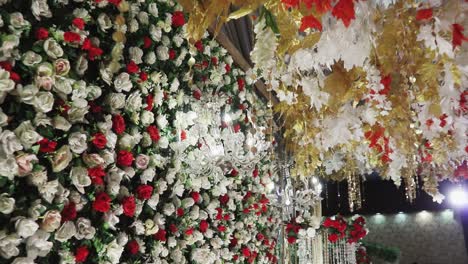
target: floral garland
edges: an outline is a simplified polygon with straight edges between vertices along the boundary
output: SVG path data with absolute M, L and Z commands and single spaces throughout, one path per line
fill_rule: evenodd
M 274 168 L 268 157 L 271 144 L 268 138 L 271 114 L 253 93 L 242 72 L 232 65 L 232 58 L 215 42 L 205 37 L 191 46 L 184 37 L 186 30 L 186 18 L 180 6 L 170 0 L 118 0 L 52 1 L 42 0 L 20 1 L 1 0 L 0 5 L 0 191 L 0 263 L 218 263 L 222 262 L 247 263 L 276 262 L 274 232 L 276 222 L 266 187 L 275 179 Z

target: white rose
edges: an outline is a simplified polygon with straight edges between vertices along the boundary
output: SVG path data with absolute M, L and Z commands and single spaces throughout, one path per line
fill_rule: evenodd
M 95 153 L 89 154 L 86 153 L 82 155 L 82 158 L 86 165 L 88 165 L 88 167 L 92 167 L 101 166 L 104 164 L 105 164 L 105 160 L 98 154 Z
M 86 56 L 80 56 L 77 61 L 75 65 L 75 70 L 78 74 L 79 75 L 83 75 L 86 71 L 88 68 L 88 60 L 84 57 Z
M 115 78 L 114 83 L 115 90 L 118 92 L 126 91 L 126 92 L 130 91 L 132 87 L 132 83 L 130 79 L 130 75 L 128 73 L 124 72 L 120 74 Z
M 7 193 L 5 193 L 0 195 L 0 213 L 5 214 L 9 214 L 12 212 L 13 212 L 15 205 L 15 199 L 10 197 L 9 197 Z
M 169 144 L 169 141 L 167 137 L 163 136 L 161 136 L 160 140 L 158 142 L 158 146 L 163 149 L 164 149 L 168 148 Z
M 149 18 L 148 13 L 144 12 L 144 11 L 140 12 L 139 12 L 138 16 L 138 20 L 139 20 L 141 24 L 146 25 L 150 24 L 149 23 Z
M 55 78 L 54 90 L 67 95 L 72 93 L 73 89 L 72 84 L 73 84 L 73 80 L 68 78 L 57 76 Z
M 3 157 L 7 157 L 11 155 L 15 152 L 23 149 L 23 147 L 17 137 L 12 131 L 6 130 L 4 131 L 0 131 L 0 159 Z
M 107 104 L 112 108 L 110 109 L 116 110 L 121 109 L 125 107 L 125 95 L 121 93 L 111 93 L 107 96 L 106 100 Z
M 141 154 L 137 156 L 135 160 L 136 167 L 139 169 L 143 169 L 142 170 L 147 168 L 149 163 L 149 156 L 142 154 Z
M 167 120 L 165 115 L 158 115 L 156 119 L 156 122 L 158 126 L 160 129 L 164 129 L 167 125 L 168 124 L 168 120 Z
M 76 81 L 73 85 L 73 91 L 72 100 L 75 101 L 80 101 L 77 99 L 84 99 L 87 97 L 87 93 L 86 82 L 85 82 L 81 80 L 80 81 Z
M 92 100 L 94 100 L 98 98 L 102 95 L 102 89 L 100 87 L 93 85 L 89 85 L 91 86 L 87 86 L 87 99 Z
M 71 134 L 70 133 L 68 140 L 69 145 L 72 152 L 73 151 L 75 153 L 80 154 L 84 152 L 87 148 L 87 135 L 79 132 L 75 132 Z
M 67 75 L 70 69 L 70 62 L 66 59 L 57 59 L 56 61 L 55 59 L 54 65 L 55 73 L 58 75 L 63 76 Z
M 109 17 L 105 13 L 101 13 L 98 17 L 98 22 L 100 29 L 104 32 L 105 32 L 109 29 L 112 28 L 113 24 L 113 23 Z
M 35 186 L 41 186 L 47 182 L 47 171 L 43 170 L 45 171 L 40 171 L 32 172 L 28 177 L 28 183 L 29 183 Z
M 43 17 L 49 18 L 52 17 L 52 13 L 47 3 L 47 0 L 33 0 L 31 4 L 31 9 L 32 13 L 35 17 L 38 20 L 42 20 L 40 19 L 41 15 Z
M 81 217 L 77 219 L 76 224 L 77 228 L 77 232 L 75 235 L 76 238 L 80 240 L 83 239 L 93 239 L 96 232 L 96 230 L 92 225 L 90 220 L 82 217 Z
M 34 104 L 34 100 L 36 95 L 39 91 L 38 87 L 30 84 L 25 86 L 19 85 L 18 85 L 16 90 L 22 102 L 23 102 L 30 105 Z
M 20 140 L 23 146 L 27 149 L 31 148 L 31 146 L 35 144 L 43 138 L 42 136 L 35 131 L 33 125 L 32 127 L 31 121 L 26 121 L 22 123 L 15 129 L 15 133 L 17 137 L 19 137 Z
M 24 29 L 30 26 L 30 23 L 26 20 L 24 18 L 22 14 L 18 12 L 15 12 L 10 14 L 10 25 L 15 29 Z
M 27 239 L 26 244 L 26 249 L 28 257 L 33 258 L 40 257 L 44 257 L 49 253 L 53 246 L 53 242 L 48 241 L 50 234 L 42 230 L 38 230 L 35 234 Z
M 183 44 L 184 40 L 180 35 L 177 35 L 173 37 L 173 42 L 175 43 L 176 47 L 180 47 Z
M 86 100 L 83 99 L 79 101 L 86 104 L 86 106 L 79 105 L 75 105 L 75 102 L 77 101 L 74 101 L 71 108 L 68 113 L 68 120 L 72 123 L 85 122 L 84 116 L 88 113 L 89 109 L 89 107 Z
M 48 38 L 50 39 L 45 40 L 43 46 L 43 48 L 46 53 L 50 58 L 55 59 L 56 59 L 63 56 L 64 52 L 60 45 L 57 41 L 52 38 Z
M 124 133 L 121 137 L 119 141 L 118 142 L 119 147 L 122 149 L 130 149 L 134 147 L 136 143 L 135 144 L 135 140 L 133 136 L 129 134 L 125 133 Z
M 112 151 L 107 150 L 103 150 L 100 154 L 104 160 L 105 162 L 105 166 L 107 166 L 113 163 L 115 163 L 115 153 Z M 114 134 L 113 134 L 113 135 L 117 136 Z M 109 138 L 108 136 L 107 138 Z
M 91 180 L 89 176 L 88 175 L 87 169 L 83 167 L 73 167 L 70 172 L 70 177 L 74 186 L 76 187 L 79 192 L 83 194 L 84 192 L 84 187 L 90 186 L 91 184 Z
M 109 261 L 113 264 L 121 263 L 120 262 L 120 258 L 123 252 L 124 248 L 118 244 L 116 240 L 113 240 L 111 243 L 106 246 L 106 248 L 105 252 L 103 252 L 108 258 Z
M 33 167 L 32 161 L 38 161 L 36 155 L 32 154 L 21 154 L 16 157 L 16 162 L 18 166 L 18 176 L 25 176 L 29 174 L 32 171 Z
M 148 12 L 153 16 L 157 18 L 158 16 L 158 8 L 156 3 L 150 3 L 148 6 Z
M 19 236 L 23 238 L 26 238 L 31 236 L 39 229 L 39 225 L 34 221 L 30 219 L 26 218 L 21 218 L 17 220 L 15 224 L 16 231 Z
M 60 227 L 61 221 L 61 215 L 59 211 L 55 210 L 49 210 L 51 211 L 47 211 L 42 220 L 41 227 L 41 229 L 49 233 L 54 231 Z
M 137 47 L 130 47 L 129 50 L 130 59 L 134 61 L 137 64 L 141 64 L 143 62 L 142 59 L 143 54 L 143 50 Z
M 35 97 L 34 102 L 33 100 L 33 105 L 36 111 L 46 113 L 50 112 L 52 110 L 54 103 L 54 97 L 52 93 L 48 92 L 38 92 Z
M 151 65 L 155 63 L 156 61 L 156 54 L 152 51 L 151 51 L 147 53 L 144 59 L 146 64 L 150 64 Z
M 14 264 L 35 264 L 34 260 L 30 258 L 26 257 L 17 257 L 19 258 L 15 258 L 15 260 L 11 263 Z
M 154 123 L 154 114 L 151 112 L 146 110 L 142 112 L 140 118 L 141 121 L 143 126 L 148 126 L 153 123 Z
M 10 73 L 7 71 L 1 68 L 0 69 L 0 94 L 3 93 L 5 93 L 11 91 L 15 88 L 15 83 L 14 81 L 10 79 Z
M 165 61 L 169 59 L 169 51 L 168 47 L 162 46 L 157 47 L 157 51 L 156 49 L 158 59 L 162 61 Z
M 52 122 L 55 129 L 61 130 L 63 131 L 67 131 L 71 128 L 71 124 L 67 121 L 67 119 L 61 116 L 58 115 L 54 117 Z
M 136 19 L 132 19 L 129 24 L 129 31 L 132 33 L 136 32 L 136 30 L 137 32 L 139 28 L 139 24 L 137 20 Z
M 52 160 L 52 166 L 53 172 L 59 172 L 65 169 L 69 164 L 73 157 L 73 156 L 70 150 L 70 146 L 65 145 L 56 151 L 56 152 Z
M 154 169 L 146 169 L 140 176 L 141 183 L 144 184 L 149 183 L 147 182 L 152 182 L 152 181 L 156 175 L 156 174 Z
M 161 28 L 154 25 L 150 25 L 150 36 L 154 41 L 159 42 L 161 40 L 162 36 L 162 32 Z
M 10 258 L 18 255 L 20 251 L 17 247 L 21 244 L 22 239 L 16 234 L 11 234 L 7 235 L 4 231 L 0 231 L 0 254 L 3 258 L 10 259 Z
M 65 242 L 73 237 L 76 233 L 76 229 L 75 224 L 71 221 L 67 221 L 61 226 L 55 234 L 55 239 L 60 242 Z
M 140 91 L 136 91 L 128 96 L 127 98 L 126 105 L 126 110 L 130 112 L 133 112 L 141 110 L 142 106 L 142 100 Z
M 32 51 L 27 51 L 24 55 L 23 53 L 22 60 L 23 64 L 30 67 L 34 66 L 38 64 L 42 61 L 42 56 Z

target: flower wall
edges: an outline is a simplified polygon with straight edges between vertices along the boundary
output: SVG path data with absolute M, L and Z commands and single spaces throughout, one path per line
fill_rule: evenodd
M 271 149 L 271 114 L 254 94 L 249 83 L 224 49 L 207 36 L 192 45 L 185 40 L 185 15 L 177 4 L 170 0 L 127 1 L 123 0 L 44 0 L 18 1 L 0 0 L 0 263 L 258 263 L 275 262 L 273 229 L 276 224 L 267 189 L 275 176 L 269 153 Z

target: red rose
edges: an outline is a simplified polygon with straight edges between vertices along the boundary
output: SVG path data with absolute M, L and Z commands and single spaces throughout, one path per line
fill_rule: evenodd
M 184 130 L 182 130 L 180 135 L 181 141 L 185 140 L 187 138 L 186 131 Z
M 328 239 L 331 243 L 335 243 L 339 238 L 339 236 L 337 234 L 333 233 L 328 235 Z
M 193 91 L 193 97 L 198 100 L 200 100 L 202 95 L 202 93 L 200 89 L 197 89 Z
M 231 71 L 231 68 L 229 64 L 226 64 L 225 69 L 227 74 L 228 73 Z
M 264 240 L 264 235 L 260 233 L 258 233 L 256 237 L 257 240 L 260 241 Z
M 230 175 L 234 177 L 238 175 L 238 171 L 236 169 L 232 169 L 230 173 Z
M 126 68 L 127 72 L 131 74 L 139 72 L 139 68 L 137 64 L 132 60 L 127 64 Z
M 211 63 L 216 66 L 218 63 L 218 59 L 216 57 L 212 57 L 211 59 Z
M 151 125 L 147 127 L 147 132 L 149 133 L 150 137 L 154 142 L 158 142 L 160 138 L 160 136 L 159 131 L 157 127 L 153 125 Z
M 92 138 L 92 142 L 96 148 L 101 149 L 102 149 L 106 146 L 107 142 L 106 136 L 103 133 L 99 132 L 95 134 L 94 135 Z
M 296 242 L 297 238 L 291 236 L 287 238 L 289 244 L 294 244 Z
M 238 123 L 234 125 L 233 128 L 234 132 L 237 133 L 239 132 L 241 128 L 240 123 L 239 125 Z
M 142 200 L 146 200 L 151 198 L 153 190 L 153 187 L 149 185 L 139 185 L 136 190 L 138 199 Z
M 172 49 L 170 49 L 169 52 L 169 58 L 170 60 L 174 60 L 176 57 L 176 51 Z
M 432 8 L 427 8 L 429 9 L 421 9 L 417 11 L 416 16 L 416 20 L 422 20 L 431 19 L 433 15 Z
M 147 73 L 142 71 L 139 75 L 140 79 L 141 82 L 145 82 L 148 78 L 148 74 Z
M 62 218 L 62 222 L 71 221 L 75 220 L 77 216 L 76 207 L 75 203 L 71 202 L 70 202 L 66 205 L 65 205 L 61 213 Z
M 133 154 L 130 152 L 125 150 L 121 150 L 118 152 L 117 159 L 117 164 L 120 166 L 127 167 L 131 166 L 134 159 Z
M 230 245 L 228 246 L 233 247 L 237 246 L 238 242 L 238 240 L 234 237 L 233 236 L 230 240 Z
M 81 36 L 77 33 L 69 31 L 68 31 L 64 33 L 64 41 L 70 43 L 79 43 L 81 40 Z
M 196 42 L 195 45 L 194 45 L 199 52 L 203 52 L 204 50 L 203 44 L 200 40 Z
M 229 214 L 225 214 L 223 217 L 223 220 L 227 221 L 230 220 L 230 215 Z
M 237 81 L 239 91 L 243 91 L 245 86 L 245 82 L 244 79 L 240 78 L 238 78 Z
M 242 249 L 242 253 L 245 258 L 246 256 L 246 258 L 251 256 L 251 252 L 249 248 L 247 247 L 243 247 Z
M 102 55 L 103 54 L 103 50 L 97 47 L 92 46 L 88 51 L 88 58 L 92 61 L 94 61 L 96 57 L 98 57 Z
M 184 215 L 184 211 L 183 208 L 179 208 L 176 210 L 176 214 L 178 217 L 182 217 Z
M 75 261 L 79 263 L 84 262 L 85 262 L 89 254 L 89 250 L 88 249 L 86 246 L 81 246 L 77 248 L 75 252 Z
M 206 220 L 202 220 L 200 223 L 199 228 L 200 232 L 205 233 L 208 229 L 209 225 L 207 221 Z
M 126 246 L 128 252 L 132 255 L 134 255 L 138 253 L 139 249 L 139 245 L 137 241 L 136 240 L 132 240 L 128 242 Z
M 10 79 L 14 81 L 16 83 L 20 83 L 21 79 L 21 77 L 16 72 L 10 71 Z
M 281 1 L 286 7 L 290 8 L 294 8 L 299 6 L 299 0 L 281 0 Z
M 124 214 L 125 215 L 129 217 L 133 217 L 135 213 L 136 206 L 135 199 L 133 196 L 128 196 L 130 197 L 125 197 L 122 201 L 122 203 Z
M 88 175 L 89 175 L 91 179 L 93 184 L 102 185 L 104 184 L 103 177 L 107 174 L 101 166 L 97 166 L 99 167 L 89 168 L 87 169 Z
M 183 12 L 179 11 L 175 11 L 172 15 L 172 25 L 175 27 L 180 27 L 184 25 L 185 23 L 185 18 Z
M 152 44 L 152 42 L 151 38 L 150 38 L 147 36 L 146 35 L 143 39 L 144 42 L 143 47 L 146 49 L 150 48 Z
M 193 192 L 192 191 L 191 196 L 195 203 L 198 203 L 200 200 L 200 194 L 197 192 Z
M 118 135 L 122 134 L 125 130 L 126 127 L 124 118 L 120 115 L 118 114 L 114 116 L 113 115 L 112 123 L 113 121 L 112 127 L 115 133 Z
M 186 230 L 185 233 L 185 234 L 189 236 L 192 235 L 194 230 L 192 229 L 194 228 L 190 228 Z
M 116 6 L 118 6 L 121 2 L 123 0 L 108 0 L 108 2 Z
M 104 192 L 101 192 L 97 194 L 95 200 L 92 205 L 94 210 L 100 212 L 104 213 L 108 211 L 109 211 L 110 207 L 111 200 L 108 194 Z
M 149 95 L 147 95 L 146 99 L 146 103 L 147 105 L 145 109 L 145 110 L 150 111 L 153 109 L 154 98 L 153 97 L 150 93 Z
M 169 229 L 172 233 L 176 233 L 178 230 L 177 226 L 175 224 L 171 224 L 169 227 Z
M 157 233 L 155 234 L 154 235 L 154 239 L 159 240 L 157 241 L 162 241 L 162 242 L 166 241 L 166 231 L 163 229 L 159 229 Z
M 40 40 L 44 40 L 48 38 L 49 37 L 49 33 L 47 29 L 43 27 L 41 27 L 37 29 L 35 35 L 36 39 Z
M 256 167 L 253 172 L 252 175 L 254 178 L 258 177 L 259 173 L 259 171 L 257 167 Z
M 219 200 L 222 205 L 226 205 L 229 201 L 229 199 L 230 199 L 228 194 L 224 194 L 226 195 L 219 196 Z
M 93 44 L 92 44 L 90 39 L 89 38 L 85 38 L 82 44 L 81 49 L 84 50 L 88 51 L 89 50 L 92 48 Z
M 217 228 L 219 232 L 225 232 L 226 231 L 226 227 L 222 225 L 219 225 Z
M 85 21 L 81 18 L 74 18 L 72 22 L 73 25 L 77 28 L 81 30 L 83 30 L 85 26 Z
M 49 153 L 55 151 L 57 144 L 57 142 L 48 140 L 47 138 L 44 138 L 38 142 L 40 146 L 39 151 L 43 153 Z

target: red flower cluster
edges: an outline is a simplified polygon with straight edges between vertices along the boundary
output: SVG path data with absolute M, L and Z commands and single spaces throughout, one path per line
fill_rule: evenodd
M 108 194 L 104 192 L 101 192 L 97 194 L 95 200 L 92 205 L 93 209 L 96 211 L 104 213 L 110 210 L 111 200 L 111 199 Z
M 113 116 L 112 121 L 113 122 L 112 127 L 115 133 L 118 135 L 122 134 L 125 130 L 126 127 L 124 118 L 120 115 L 118 114 Z
M 93 184 L 99 185 L 103 185 L 104 184 L 103 177 L 107 174 L 101 166 L 96 166 L 98 167 L 89 168 L 87 169 L 88 175 L 89 175 L 91 179 Z
M 185 18 L 183 12 L 179 11 L 175 11 L 172 15 L 172 25 L 175 27 L 180 27 L 184 25 L 185 23 Z
M 90 40 L 91 39 L 86 38 L 83 42 L 81 49 L 87 51 L 88 53 L 88 58 L 92 61 L 94 61 L 96 57 L 98 57 L 102 55 L 103 54 L 103 50 L 93 44 Z
M 64 36 L 64 41 L 68 43 L 76 44 L 81 42 L 81 36 L 77 33 L 71 31 L 67 31 L 66 33 L 65 31 L 63 38 Z
M 40 146 L 39 151 L 43 153 L 49 153 L 55 151 L 55 150 L 57 146 L 57 142 L 46 139 L 48 138 L 44 138 L 38 142 Z
M 76 207 L 75 203 L 71 202 L 70 202 L 66 205 L 65 205 L 61 213 L 61 221 L 63 222 L 72 221 L 76 219 L 77 215 Z
M 128 242 L 126 246 L 128 252 L 132 255 L 134 255 L 138 253 L 139 249 L 139 245 L 137 241 L 136 240 L 132 240 Z
M 333 243 L 346 236 L 347 223 L 346 221 L 343 217 L 339 216 L 336 216 L 335 219 L 330 218 L 330 217 L 325 220 L 323 224 L 324 228 L 329 228 L 334 232 L 328 235 L 328 240 L 332 243 Z
M 296 242 L 298 235 L 299 231 L 302 227 L 300 225 L 296 223 L 295 219 L 292 219 L 290 223 L 287 224 L 286 229 L 287 239 L 289 244 L 292 244 Z
M 332 14 L 335 17 L 342 20 L 343 24 L 347 27 L 350 25 L 351 21 L 355 19 L 354 0 L 339 0 L 337 4 L 333 7 Z
M 85 246 L 81 246 L 77 248 L 75 252 L 75 261 L 78 263 L 85 262 L 89 254 L 89 251 L 87 247 Z
M 135 213 L 136 207 L 135 198 L 132 196 L 127 196 L 129 197 L 126 197 L 122 200 L 123 214 L 129 217 L 133 217 Z
M 301 21 L 301 25 L 299 30 L 302 32 L 309 28 L 314 29 L 318 29 L 316 30 L 322 31 L 322 25 L 320 21 L 312 15 L 308 15 L 310 16 L 306 16 L 302 17 Z
M 420 20 L 419 21 L 423 20 L 427 20 L 432 18 L 433 14 L 432 8 L 429 8 L 425 9 L 421 9 L 417 11 L 416 16 L 416 20 Z
M 74 26 L 79 29 L 82 30 L 84 29 L 85 25 L 85 21 L 81 18 L 74 18 L 72 21 L 73 26 Z
M 349 233 L 348 243 L 353 243 L 357 242 L 361 239 L 365 237 L 367 234 L 367 232 L 365 228 L 365 219 L 361 216 L 354 220 L 350 228 Z
M 158 142 L 160 138 L 160 134 L 158 128 L 156 126 L 152 125 L 151 125 L 147 127 L 147 131 L 149 134 L 152 141 L 157 142 Z

